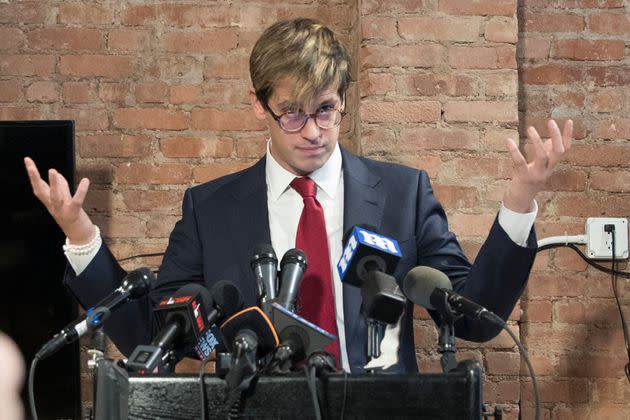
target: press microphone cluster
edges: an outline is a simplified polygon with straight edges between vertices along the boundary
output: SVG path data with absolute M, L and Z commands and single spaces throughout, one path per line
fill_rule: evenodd
M 90 308 L 86 310 L 86 313 L 68 325 L 50 340 L 40 348 L 35 357 L 41 360 L 48 357 L 59 350 L 67 344 L 71 343 L 77 340 L 86 333 L 100 327 L 109 316 L 111 312 L 131 299 L 137 299 L 146 296 L 151 289 L 152 285 L 155 281 L 155 277 L 151 270 L 147 268 L 139 268 L 128 273 L 123 279 L 120 286 L 110 294 Z

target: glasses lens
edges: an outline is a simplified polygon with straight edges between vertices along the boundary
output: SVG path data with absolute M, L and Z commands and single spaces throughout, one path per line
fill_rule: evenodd
M 316 121 L 319 127 L 327 129 L 333 128 L 340 124 L 342 115 L 338 110 L 334 109 L 324 110 L 319 111 L 316 115 Z
M 305 122 L 308 117 L 305 113 L 301 112 L 288 112 L 281 115 L 279 121 L 282 128 L 288 131 L 298 131 L 303 127 Z

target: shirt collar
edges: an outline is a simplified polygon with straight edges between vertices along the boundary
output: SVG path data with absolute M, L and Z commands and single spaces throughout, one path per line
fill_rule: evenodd
M 342 172 L 342 158 L 338 142 L 333 152 L 327 162 L 320 168 L 308 175 L 317 185 L 320 189 L 332 199 L 336 197 L 339 185 L 339 180 Z M 282 167 L 273 157 L 270 152 L 271 138 L 267 143 L 266 166 L 266 175 L 267 187 L 270 192 L 273 199 L 278 200 L 283 193 L 288 189 L 290 184 L 296 176 Z

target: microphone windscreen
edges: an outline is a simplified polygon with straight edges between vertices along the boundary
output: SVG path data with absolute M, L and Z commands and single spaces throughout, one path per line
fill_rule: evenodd
M 403 282 L 403 290 L 408 299 L 414 303 L 428 309 L 434 309 L 430 301 L 431 295 L 436 288 L 447 289 L 452 289 L 451 283 L 447 275 L 440 271 L 434 268 L 426 266 L 418 266 L 409 271 Z
M 242 310 L 236 313 L 226 320 L 221 326 L 221 330 L 226 340 L 231 343 L 242 330 L 248 329 L 255 333 L 258 339 L 258 346 L 257 353 L 260 358 L 274 350 L 279 345 L 279 339 L 275 329 L 272 323 L 269 319 L 259 307 L 254 306 Z
M 212 296 L 214 297 L 214 301 L 223 313 L 223 316 L 226 318 L 231 316 L 240 310 L 243 306 L 243 298 L 239 289 L 232 282 L 225 280 L 221 280 L 212 287 Z
M 148 294 L 156 280 L 154 273 L 149 268 L 141 267 L 127 273 L 121 285 L 129 294 L 130 299 L 136 299 L 144 296 Z
M 287 251 L 284 255 L 281 261 L 281 267 L 283 267 L 287 264 L 292 263 L 296 263 L 302 266 L 304 270 L 306 269 L 307 261 L 305 253 L 300 249 L 296 248 L 292 248 Z
M 254 250 L 252 258 L 252 262 L 261 259 L 267 258 L 275 260 L 277 259 L 275 252 L 273 248 L 270 244 L 264 243 L 260 243 L 262 244 L 257 244 L 254 248 Z

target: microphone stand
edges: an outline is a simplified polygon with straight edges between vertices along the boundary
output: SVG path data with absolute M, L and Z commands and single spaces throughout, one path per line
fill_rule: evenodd
M 440 361 L 443 373 L 447 373 L 456 368 L 457 364 L 457 361 L 455 357 L 456 350 L 455 339 L 455 333 L 454 322 L 463 315 L 455 313 L 449 303 L 446 295 L 443 295 L 443 299 L 436 305 L 434 305 L 440 314 L 440 321 L 438 343 L 438 350 L 441 354 L 441 359 Z

